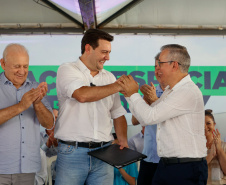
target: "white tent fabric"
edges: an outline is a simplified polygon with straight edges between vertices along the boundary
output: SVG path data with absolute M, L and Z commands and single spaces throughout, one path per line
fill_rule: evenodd
M 115 16 L 113 20 L 96 28 L 109 30 L 116 33 L 131 33 L 162 34 L 215 34 L 224 35 L 226 26 L 226 0 L 169 0 L 118 0 L 114 0 L 115 4 L 110 0 L 93 0 L 95 4 L 96 17 L 97 25 L 104 21 L 116 13 L 125 6 L 134 1 L 140 1 L 132 7 L 128 8 L 122 13 Z M 0 0 L 0 34 L 8 34 L 17 32 L 22 33 L 33 33 L 36 31 L 40 33 L 52 32 L 61 33 L 82 33 L 84 30 L 82 18 L 78 3 L 79 0 L 46 0 L 58 7 L 63 12 L 56 11 L 42 0 Z
M 120 27 L 153 28 L 159 28 L 163 29 L 170 28 L 180 29 L 184 28 L 197 29 L 203 29 L 208 28 L 215 29 L 224 28 L 226 24 L 226 1 L 222 0 L 186 0 L 144 0 L 129 11 L 114 20 L 106 25 L 106 27 Z

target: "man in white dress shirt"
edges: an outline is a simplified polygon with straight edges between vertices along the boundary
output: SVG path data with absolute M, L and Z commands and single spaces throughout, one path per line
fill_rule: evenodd
M 85 34 L 82 40 L 82 55 L 76 62 L 66 63 L 60 66 L 57 73 L 57 78 L 56 85 L 59 104 L 59 114 L 55 129 L 55 138 L 59 138 L 58 147 L 58 152 L 56 164 L 56 185 L 113 185 L 113 167 L 102 161 L 88 155 L 87 152 L 106 146 L 110 145 L 113 138 L 111 132 L 113 124 L 121 146 L 121 148 L 128 147 L 127 138 L 127 124 L 124 115 L 126 112 L 121 103 L 119 93 L 123 88 L 117 83 L 113 74 L 103 69 L 104 63 L 110 59 L 109 55 L 111 51 L 111 42 L 114 37 L 101 30 L 89 29 Z
M 158 156 L 160 157 L 160 161 L 152 183 L 155 185 L 165 185 L 169 184 L 176 185 L 183 185 L 187 184 L 194 185 L 198 184 L 202 185 L 206 184 L 208 175 L 207 168 L 207 164 L 205 159 L 207 150 L 205 145 L 206 141 L 204 131 L 204 107 L 203 98 L 200 90 L 192 81 L 188 72 L 190 64 L 190 57 L 186 48 L 180 45 L 172 44 L 170 45 L 166 45 L 161 48 L 161 52 L 158 63 L 158 76 L 164 83 L 168 85 L 160 98 L 153 98 L 153 102 L 151 106 L 147 105 L 143 99 L 138 93 L 139 86 L 132 76 L 122 76 L 118 82 L 124 88 L 126 98 L 129 104 L 130 111 L 135 116 L 142 126 L 157 124 L 157 136 L 156 134 Z M 155 88 L 156 87 L 152 86 L 154 92 Z

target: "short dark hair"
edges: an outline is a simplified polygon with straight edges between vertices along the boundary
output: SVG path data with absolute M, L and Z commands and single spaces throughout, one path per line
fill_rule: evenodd
M 159 60 L 160 53 L 161 52 L 157 53 L 155 57 L 154 56 L 155 61 L 158 60 Z
M 83 54 L 85 51 L 85 45 L 88 44 L 94 49 L 96 49 L 99 45 L 99 41 L 98 43 L 99 39 L 101 39 L 106 40 L 110 42 L 113 41 L 114 37 L 108 33 L 104 31 L 96 29 L 90 29 L 86 31 L 82 39 L 81 44 L 81 53 Z
M 206 109 L 205 112 L 205 116 L 209 116 L 213 121 L 215 124 L 215 120 L 214 117 L 212 113 L 212 110 L 210 109 Z

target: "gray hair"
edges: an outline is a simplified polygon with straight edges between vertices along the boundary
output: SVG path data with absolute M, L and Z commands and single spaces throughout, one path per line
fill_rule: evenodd
M 190 55 L 189 55 L 186 47 L 176 44 L 168 44 L 170 45 L 165 45 L 161 47 L 161 51 L 166 50 L 170 51 L 169 52 L 169 60 L 174 61 L 176 61 L 182 65 L 179 65 L 179 67 L 182 73 L 188 73 L 188 72 L 190 65 Z
M 155 61 L 160 59 L 159 58 L 161 52 L 160 52 L 158 53 L 157 53 L 155 57 L 154 56 Z
M 23 52 L 27 53 L 27 54 L 29 57 L 28 52 L 28 51 L 23 45 L 15 43 L 10 43 L 12 44 L 8 44 L 4 50 L 3 53 L 3 58 L 5 62 L 8 60 L 6 60 L 8 53 L 9 50 L 13 50 L 15 52 L 20 53 L 18 52 Z

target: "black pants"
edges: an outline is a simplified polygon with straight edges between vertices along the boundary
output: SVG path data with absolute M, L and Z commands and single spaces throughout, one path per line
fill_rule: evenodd
M 142 160 L 140 164 L 140 168 L 137 182 L 137 185 L 150 185 L 152 184 L 152 180 L 158 165 L 158 163 L 147 162 L 143 160 Z
M 164 164 L 162 160 L 160 160 L 159 164 L 153 179 L 152 184 L 153 185 L 206 185 L 208 176 L 208 168 L 206 160 L 198 162 L 193 162 L 174 164 Z

